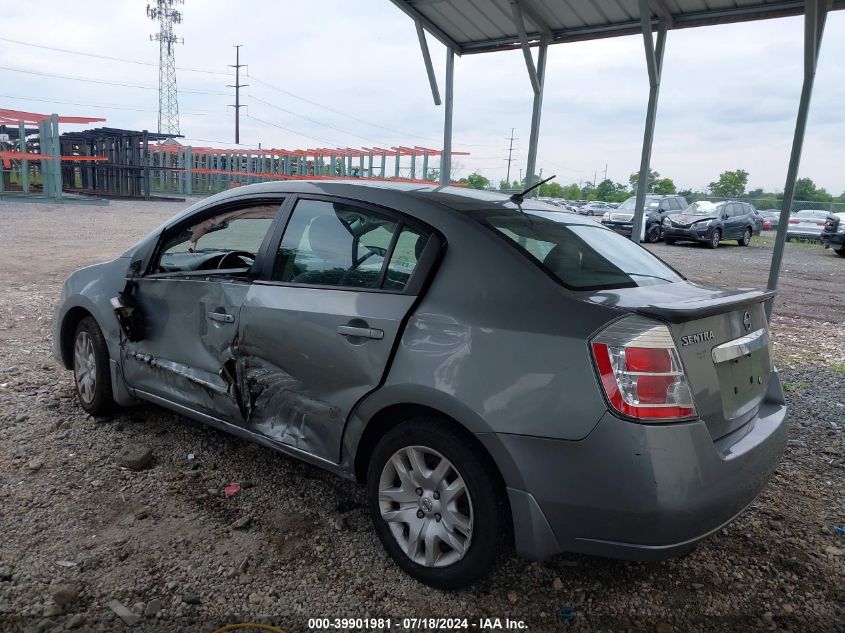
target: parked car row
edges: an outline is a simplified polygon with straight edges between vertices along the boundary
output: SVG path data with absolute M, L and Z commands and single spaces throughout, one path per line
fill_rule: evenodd
M 688 207 L 687 201 L 684 197 L 676 195 L 666 195 L 648 194 L 645 200 L 645 241 L 651 243 L 659 241 L 662 236 L 662 224 L 665 217 L 671 214 L 679 213 Z M 631 236 L 633 228 L 633 218 L 636 207 L 636 197 L 632 196 L 620 205 L 618 209 L 605 212 L 602 217 L 602 224 L 623 235 Z
M 664 242 L 671 245 L 678 241 L 691 241 L 702 242 L 711 248 L 717 248 L 723 239 L 736 239 L 740 246 L 748 246 L 754 233 L 759 233 L 756 211 L 751 204 L 737 201 L 727 201 L 718 203 L 700 201 L 692 204 L 681 213 L 663 219 L 663 234 Z

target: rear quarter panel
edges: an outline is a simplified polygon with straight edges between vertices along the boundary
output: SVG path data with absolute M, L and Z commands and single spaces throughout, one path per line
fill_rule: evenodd
M 577 440 L 589 434 L 606 409 L 588 351 L 587 338 L 597 329 L 620 314 L 618 310 L 578 300 L 499 236 L 467 217 L 452 213 L 437 224 L 448 240 L 448 249 L 431 285 L 407 323 L 383 387 L 360 403 L 357 414 L 364 420 L 389 404 L 410 403 L 428 405 L 454 417 L 472 431 L 519 434 Z

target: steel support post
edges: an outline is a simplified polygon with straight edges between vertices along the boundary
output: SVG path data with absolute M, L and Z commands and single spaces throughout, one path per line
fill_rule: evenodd
M 363 179 L 364 175 L 364 155 L 360 153 L 359 158 L 359 170 L 358 177 Z
M 52 166 L 53 196 L 56 201 L 60 201 L 62 198 L 61 159 L 61 152 L 59 131 L 58 114 L 52 114 L 50 118 L 49 127 L 52 138 L 51 145 L 53 157 Z
M 397 151 L 396 156 L 395 154 L 394 171 L 394 175 L 397 179 L 398 178 L 400 174 L 400 170 L 401 154 Z
M 23 193 L 29 193 L 29 161 L 25 159 L 22 159 L 21 164 L 21 184 Z M 25 153 L 27 152 L 26 141 L 26 128 L 24 123 L 22 120 L 19 124 L 19 148 L 21 152 Z
M 451 163 L 452 138 L 453 101 L 454 91 L 454 59 L 455 55 L 453 49 L 447 48 L 446 74 L 445 83 L 444 131 L 443 152 L 441 156 L 440 167 L 440 186 L 446 186 L 450 183 Z
M 373 178 L 373 168 L 374 156 L 373 152 L 369 152 L 368 157 L 368 176 L 369 178 Z
M 382 152 L 381 156 L 380 171 L 380 178 L 384 179 L 386 174 L 386 154 Z
M 411 156 L 410 179 L 416 179 L 416 151 L 412 151 Z
M 428 174 L 428 160 L 429 156 L 428 154 L 428 150 L 424 150 L 423 154 L 422 163 L 422 173 L 421 180 L 427 180 Z
M 147 130 L 143 130 L 143 154 L 144 178 L 144 196 L 145 200 L 149 200 L 151 196 L 150 165 L 149 135 Z
M 644 237 L 644 210 L 650 170 L 650 161 L 652 151 L 660 84 L 667 32 L 666 22 L 661 21 L 658 27 L 656 45 L 653 39 L 650 8 L 648 0 L 639 0 L 643 36 L 649 80 L 649 94 L 636 198 L 636 202 L 631 239 L 636 242 L 641 242 Z
M 191 146 L 186 146 L 185 151 L 185 162 L 186 176 L 185 181 L 186 185 L 185 194 L 189 196 L 193 194 L 193 159 Z
M 777 289 L 790 213 L 794 198 L 795 188 L 801 156 L 810 104 L 821 43 L 825 25 L 828 7 L 826 0 L 806 0 L 804 34 L 804 77 L 794 133 L 791 153 L 784 190 L 782 205 L 770 268 L 767 287 L 771 290 Z M 766 306 L 767 316 L 771 318 L 772 302 L 768 302 Z
M 534 182 L 534 178 L 536 170 L 536 163 L 538 148 L 540 123 L 544 90 L 544 86 L 545 70 L 548 44 L 545 39 L 540 43 L 536 71 L 536 75 L 538 87 L 534 94 L 527 164 L 526 187 L 530 187 Z M 532 196 L 538 195 L 539 189 L 532 192 Z

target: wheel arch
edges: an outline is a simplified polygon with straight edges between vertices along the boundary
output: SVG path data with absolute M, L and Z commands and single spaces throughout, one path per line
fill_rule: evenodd
M 80 322 L 85 318 L 89 316 L 96 320 L 96 317 L 85 307 L 77 305 L 69 309 L 65 314 L 61 324 L 59 338 L 59 346 L 62 364 L 67 369 L 73 369 L 73 337 Z

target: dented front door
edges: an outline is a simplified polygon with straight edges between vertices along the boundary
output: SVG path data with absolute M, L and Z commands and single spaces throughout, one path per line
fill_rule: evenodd
M 137 281 L 135 297 L 146 319 L 146 335 L 144 340 L 136 342 L 123 341 L 122 364 L 126 381 L 132 388 L 226 420 L 239 421 L 241 417 L 235 367 L 240 310 L 250 286 L 249 282 L 241 279 L 216 276 L 203 276 L 194 278 L 144 278 Z

